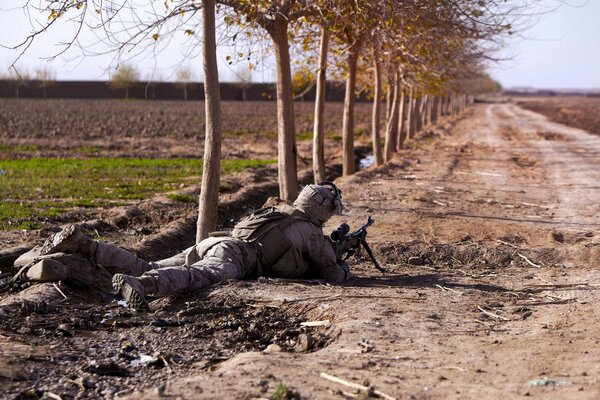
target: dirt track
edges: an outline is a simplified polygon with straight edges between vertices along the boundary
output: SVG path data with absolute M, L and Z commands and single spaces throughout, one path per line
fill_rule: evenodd
M 115 325 L 109 330 L 68 329 L 73 338 L 55 339 L 46 347 L 37 343 L 28 349 L 28 356 L 9 354 L 5 336 L 0 336 L 0 365 L 10 357 L 17 363 L 28 366 L 44 358 L 39 354 L 75 349 L 89 336 L 110 342 L 111 337 L 130 340 L 140 348 L 160 350 L 167 342 L 184 338 L 183 346 L 203 352 L 218 344 L 219 331 L 211 331 L 212 336 L 190 335 L 186 326 L 200 327 L 218 299 L 232 299 L 245 309 L 291 316 L 286 323 L 299 324 L 299 320 L 330 321 L 330 327 L 302 328 L 304 340 L 317 339 L 316 348 L 280 345 L 286 351 L 252 351 L 239 353 L 223 362 L 190 361 L 184 370 L 172 363 L 144 383 L 131 378 L 117 378 L 121 389 L 97 393 L 108 397 L 118 392 L 137 398 L 158 398 L 161 394 L 184 398 L 269 398 L 281 383 L 302 398 L 329 399 L 349 398 L 356 390 L 320 377 L 324 373 L 373 388 L 392 397 L 423 399 L 522 397 L 595 399 L 600 396 L 600 348 L 597 330 L 600 277 L 600 137 L 547 121 L 544 117 L 509 104 L 488 104 L 472 107 L 470 117 L 460 121 L 451 129 L 424 134 L 416 148 L 383 167 L 362 172 L 341 182 L 348 216 L 330 222 L 331 229 L 345 219 L 354 228 L 372 215 L 377 222 L 369 232 L 371 245 L 389 273 L 377 273 L 364 258 L 352 269 L 359 278 L 348 286 L 331 286 L 323 283 L 264 279 L 248 282 L 230 282 L 202 295 L 171 302 L 159 299 L 151 304 L 156 313 L 148 317 L 122 315 L 132 321 L 131 326 Z M 181 324 L 165 324 L 157 334 L 155 320 L 170 318 Z M 10 339 L 27 342 L 29 336 L 9 334 Z M 57 357 L 57 371 L 70 361 Z M 187 312 L 193 307 L 207 310 L 207 314 Z M 297 334 L 284 343 L 302 342 Z M 147 340 L 151 332 L 164 343 Z M 109 343 L 104 358 L 114 356 Z M 89 368 L 80 376 L 95 378 Z M 186 323 L 180 309 L 194 320 Z M 59 394 L 60 386 L 49 390 Z
M 354 270 L 362 278 L 349 287 L 303 286 L 296 284 L 258 285 L 245 290 L 243 295 L 282 306 L 282 300 L 305 303 L 312 319 L 330 319 L 340 334 L 328 347 L 313 353 L 299 355 L 287 353 L 241 353 L 209 373 L 171 382 L 167 392 L 190 398 L 198 386 L 206 397 L 221 396 L 228 398 L 260 395 L 260 380 L 283 383 L 309 398 L 342 398 L 337 390 L 354 391 L 319 377 L 321 371 L 360 384 L 369 383 L 382 392 L 398 398 L 511 398 L 528 395 L 541 398 L 599 398 L 600 350 L 597 331 L 600 273 L 596 268 L 599 262 L 600 206 L 598 199 L 600 187 L 600 139 L 579 130 L 548 122 L 545 118 L 509 104 L 475 106 L 472 117 L 460 122 L 451 133 L 409 154 L 409 165 L 402 168 L 392 165 L 348 179 L 343 185 L 348 212 L 356 225 L 370 213 L 379 221 L 369 234 L 390 274 L 381 275 L 364 263 Z M 432 261 L 420 267 L 404 263 L 411 253 Z M 530 266 L 519 254 L 542 268 Z M 430 241 L 449 246 L 427 246 Z M 452 256 L 446 264 L 439 260 Z

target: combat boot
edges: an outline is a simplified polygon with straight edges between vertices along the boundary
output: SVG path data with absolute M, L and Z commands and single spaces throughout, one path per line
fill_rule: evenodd
M 20 277 L 26 281 L 37 282 L 62 281 L 72 286 L 79 287 L 89 287 L 96 283 L 99 273 L 98 268 L 91 263 L 88 259 L 78 254 L 55 253 L 46 256 L 42 259 L 34 262 L 31 266 L 22 268 L 23 276 Z
M 126 300 L 128 306 L 138 311 L 149 311 L 150 309 L 149 305 L 145 297 L 146 294 L 154 293 L 156 285 L 155 280 L 153 277 L 144 276 L 139 278 L 123 274 L 115 274 L 112 279 L 112 283 L 114 290 Z
M 46 240 L 42 248 L 41 253 L 43 255 L 58 253 L 79 254 L 83 255 L 87 257 L 92 257 L 95 251 L 96 243 L 97 242 L 87 236 L 75 225 L 69 225 L 61 231 L 55 234 Z
M 28 269 L 25 275 L 27 280 L 36 282 L 63 281 L 69 277 L 69 267 L 54 259 L 48 258 L 38 262 Z

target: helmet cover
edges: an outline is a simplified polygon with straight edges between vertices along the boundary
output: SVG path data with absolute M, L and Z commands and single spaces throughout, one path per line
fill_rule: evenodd
M 316 220 L 321 224 L 325 223 L 333 214 L 341 215 L 343 210 L 343 205 L 341 201 L 341 192 L 337 186 L 331 182 L 323 182 L 317 185 L 312 184 L 304 187 L 294 203 L 294 207 L 300 209 Z

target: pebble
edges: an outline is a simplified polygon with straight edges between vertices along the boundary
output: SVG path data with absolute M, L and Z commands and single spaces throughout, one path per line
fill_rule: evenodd
M 307 334 L 302 334 L 298 336 L 298 341 L 295 347 L 295 351 L 300 352 L 305 352 L 311 349 L 314 345 L 315 340 L 314 339 L 311 335 Z
M 272 353 L 281 352 L 282 350 L 282 349 L 279 345 L 275 344 L 271 344 L 267 346 L 267 348 L 262 352 L 267 353 Z

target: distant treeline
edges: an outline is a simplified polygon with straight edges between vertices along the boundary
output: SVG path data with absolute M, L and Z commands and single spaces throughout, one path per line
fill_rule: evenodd
M 187 91 L 187 100 L 204 100 L 204 83 L 158 82 L 135 82 L 129 88 L 126 96 L 126 88 L 113 88 L 109 82 L 99 81 L 53 81 L 47 82 L 36 80 L 0 80 L 0 97 L 7 98 L 46 98 L 117 99 L 122 98 L 154 100 L 184 100 Z M 254 101 L 270 101 L 276 99 L 275 83 L 220 83 L 221 100 Z M 345 90 L 343 83 L 335 82 L 328 82 L 326 92 L 326 101 L 343 101 Z M 314 101 L 315 96 L 315 88 L 313 87 L 301 96 L 300 100 Z M 367 93 L 360 95 L 359 100 L 367 101 Z

